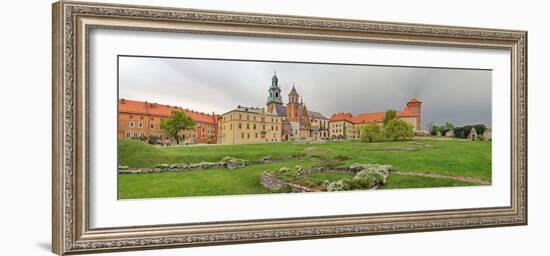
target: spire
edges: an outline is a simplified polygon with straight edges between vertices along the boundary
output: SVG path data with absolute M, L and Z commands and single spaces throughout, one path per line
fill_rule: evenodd
M 293 86 L 289 94 L 290 95 L 294 95 L 298 96 L 298 94 L 295 88 L 294 84 L 293 82 Z
M 274 70 L 274 73 L 272 77 L 272 87 L 278 87 L 278 78 L 276 72 L 276 70 Z
M 278 84 L 278 78 L 276 74 L 276 72 L 274 69 L 274 73 L 272 77 L 272 84 L 268 91 L 269 93 L 267 100 L 268 105 L 271 102 L 282 103 L 281 90 Z

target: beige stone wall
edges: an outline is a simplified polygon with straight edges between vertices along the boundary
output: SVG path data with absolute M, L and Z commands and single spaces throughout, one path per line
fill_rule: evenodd
M 345 139 L 352 139 L 356 138 L 354 125 L 350 122 L 346 121 L 337 121 L 333 122 L 329 122 L 329 135 L 331 139 L 335 139 L 344 138 L 344 129 L 346 134 Z
M 281 118 L 266 112 L 262 113 L 257 113 L 234 110 L 223 115 L 220 120 L 218 129 L 219 129 L 218 143 L 221 144 L 263 143 L 268 142 L 277 142 L 281 141 L 282 129 L 282 125 Z
M 300 140 L 310 140 L 312 139 L 311 135 L 311 131 L 308 129 L 300 129 L 299 131 L 299 135 L 297 139 Z

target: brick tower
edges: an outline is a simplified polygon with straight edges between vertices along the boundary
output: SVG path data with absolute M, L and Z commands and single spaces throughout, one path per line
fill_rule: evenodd
M 421 108 L 422 102 L 420 101 L 416 98 L 413 98 L 407 102 L 407 109 L 411 111 L 412 113 L 416 114 L 416 128 L 417 130 L 421 130 L 422 129 L 421 124 Z
M 300 112 L 299 95 L 296 91 L 294 84 L 293 86 L 288 96 L 289 96 L 289 101 L 287 105 L 288 116 L 288 120 L 291 122 L 299 122 L 300 120 Z

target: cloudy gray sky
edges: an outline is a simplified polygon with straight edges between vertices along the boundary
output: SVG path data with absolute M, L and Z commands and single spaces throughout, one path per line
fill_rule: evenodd
M 350 112 L 354 114 L 392 109 L 401 110 L 410 98 L 416 97 L 422 101 L 422 125 L 432 122 L 436 124 L 450 122 L 456 125 L 482 123 L 491 126 L 491 70 L 482 70 L 400 67 L 339 65 L 327 64 L 288 63 L 220 60 L 207 60 L 121 56 L 119 60 L 119 97 L 124 98 L 179 106 L 203 112 L 225 113 L 239 105 L 261 107 L 265 105 L 274 70 L 276 70 L 285 105 L 288 101 L 287 95 L 293 83 L 309 110 L 318 111 L 329 117 L 336 112 Z

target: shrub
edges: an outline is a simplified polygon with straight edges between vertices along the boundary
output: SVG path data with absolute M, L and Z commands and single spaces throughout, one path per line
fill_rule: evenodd
M 350 169 L 354 170 L 358 172 L 365 171 L 382 173 L 383 175 L 388 176 L 390 171 L 392 170 L 392 166 L 390 165 L 386 165 L 366 164 L 361 164 L 355 163 L 350 166 Z
M 332 182 L 327 185 L 327 191 L 344 191 L 344 182 L 343 180 L 340 180 Z
M 283 173 L 290 171 L 290 169 L 286 167 L 281 167 L 278 171 L 278 172 Z
M 405 121 L 398 119 L 394 119 L 390 121 L 389 121 L 384 130 L 385 136 L 387 138 L 394 141 L 403 140 L 407 140 L 411 139 L 414 135 L 414 131 L 412 125 L 411 125 Z
M 360 172 L 353 178 L 363 186 L 363 188 L 369 189 L 367 188 L 372 188 L 378 185 L 382 185 L 386 183 L 386 181 L 387 175 L 386 175 L 382 172 L 368 170 L 364 170 Z
M 159 137 L 154 135 L 149 135 L 147 139 L 147 143 L 154 145 L 159 144 L 160 140 L 160 138 Z
M 361 141 L 366 142 L 376 142 L 385 140 L 384 135 L 384 131 L 382 127 L 376 124 L 367 124 L 361 128 L 361 135 L 360 137 Z

